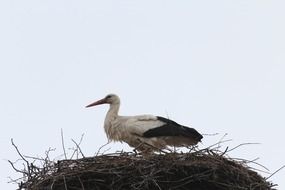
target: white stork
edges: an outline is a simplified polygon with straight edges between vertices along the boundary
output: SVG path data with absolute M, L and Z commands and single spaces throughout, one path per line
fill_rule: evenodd
M 136 149 L 145 153 L 160 150 L 166 148 L 168 146 L 181 147 L 185 146 L 194 145 L 201 141 L 201 139 L 204 137 L 194 129 L 179 124 L 173 121 L 163 117 L 150 115 L 126 116 L 119 116 L 118 113 L 120 105 L 120 99 L 117 95 L 113 94 L 109 94 L 104 98 L 86 106 L 89 107 L 98 105 L 103 104 L 110 104 L 110 107 L 106 115 L 104 126 L 105 131 L 109 140 L 125 142 Z

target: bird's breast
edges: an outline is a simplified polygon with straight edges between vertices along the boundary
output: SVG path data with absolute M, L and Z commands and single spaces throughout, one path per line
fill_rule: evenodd
M 108 138 L 109 139 L 115 141 L 125 141 L 127 140 L 129 135 L 127 130 L 123 123 L 124 122 L 119 121 L 118 119 L 114 119 L 114 120 L 105 121 L 104 127 L 106 134 Z

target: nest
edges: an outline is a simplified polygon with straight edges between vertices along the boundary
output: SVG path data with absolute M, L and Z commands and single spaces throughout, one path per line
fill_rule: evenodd
M 239 161 L 228 158 L 224 153 L 218 153 L 207 149 L 185 153 L 154 154 L 147 157 L 143 157 L 134 153 L 120 153 L 108 154 L 72 160 L 62 160 L 51 163 L 42 168 L 30 169 L 28 178 L 19 184 L 21 190 L 100 190 L 111 189 L 118 190 L 135 189 L 139 190 L 144 189 L 174 189 L 209 190 L 267 190 L 272 189 L 273 185 L 251 168 L 243 161 Z

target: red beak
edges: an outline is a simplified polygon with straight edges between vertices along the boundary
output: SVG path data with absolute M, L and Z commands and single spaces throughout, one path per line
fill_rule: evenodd
M 86 106 L 86 108 L 98 105 L 107 103 L 105 98 L 100 100 L 99 100 Z

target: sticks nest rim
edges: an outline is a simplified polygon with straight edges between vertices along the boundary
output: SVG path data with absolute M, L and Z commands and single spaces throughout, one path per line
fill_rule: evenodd
M 222 152 L 214 148 L 207 148 L 200 150 L 191 149 L 189 153 L 179 153 L 175 152 L 164 154 L 154 154 L 147 157 L 143 157 L 131 152 L 122 152 L 75 159 L 70 159 L 60 160 L 56 162 L 50 161 L 45 161 L 43 167 L 37 167 L 28 162 L 28 170 L 18 171 L 24 174 L 24 178 L 18 182 L 19 186 L 19 190 L 81 190 L 114 189 L 118 190 L 123 189 L 159 189 L 184 189 L 199 190 L 203 189 L 212 190 L 224 190 L 228 189 L 237 190 L 271 190 L 275 185 L 267 181 L 267 179 L 261 176 L 246 164 L 251 161 L 243 160 L 236 160 L 229 158 L 226 154 L 229 150 L 227 149 Z

